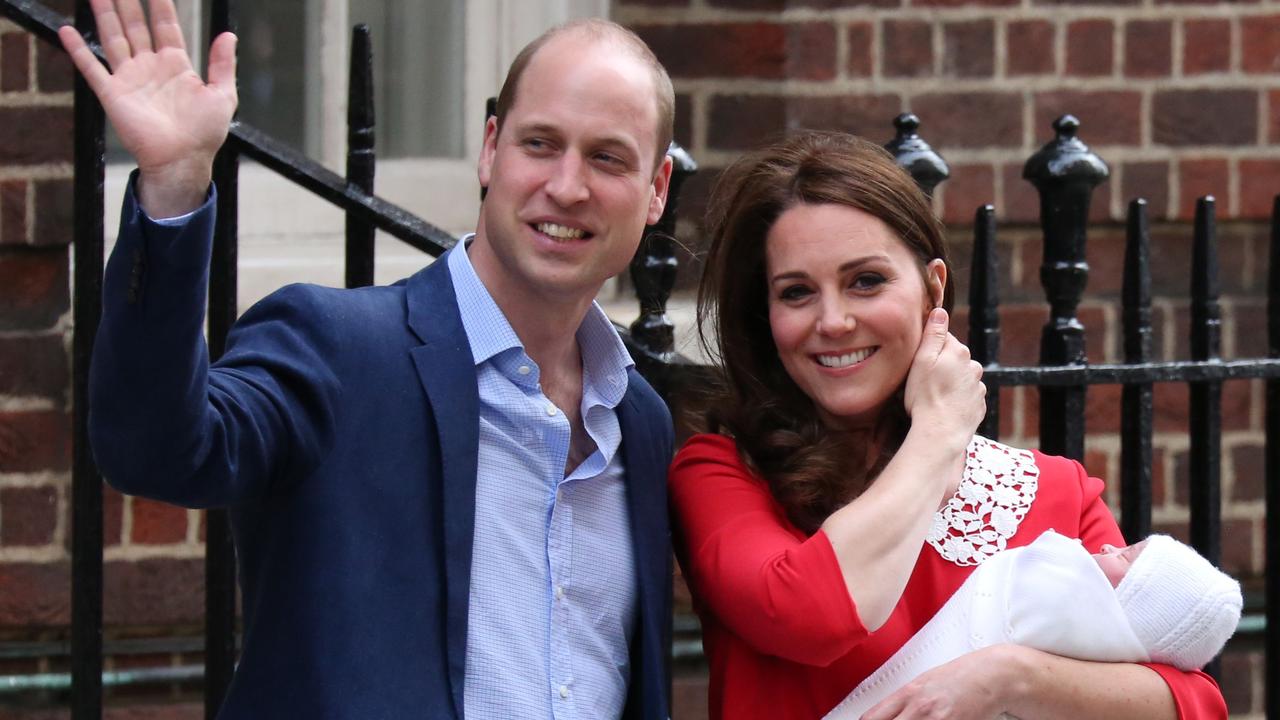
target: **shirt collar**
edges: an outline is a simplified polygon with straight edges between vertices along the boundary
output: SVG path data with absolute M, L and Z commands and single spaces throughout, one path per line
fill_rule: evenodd
M 475 234 L 465 235 L 446 256 L 463 325 L 476 366 L 489 361 L 508 350 L 517 349 L 524 355 L 524 347 L 502 311 L 476 273 L 466 251 Z M 583 361 L 583 404 L 598 403 L 615 408 L 625 393 L 627 385 L 627 370 L 635 364 L 612 323 L 599 305 L 593 301 L 576 333 Z

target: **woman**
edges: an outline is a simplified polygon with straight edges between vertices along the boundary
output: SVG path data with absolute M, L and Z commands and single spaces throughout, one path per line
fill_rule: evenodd
M 978 563 L 1003 548 L 1028 544 L 1048 528 L 1082 540 L 1091 551 L 1124 541 L 1100 497 L 1103 486 L 1073 461 L 1007 447 L 973 435 L 986 409 L 980 367 L 947 329 L 953 291 L 941 227 L 914 183 L 879 146 L 841 134 L 805 133 L 746 156 L 725 171 L 713 193 L 709 214 L 710 250 L 699 298 L 700 332 L 714 332 L 724 388 L 708 418 L 712 433 L 692 437 L 673 462 L 670 491 L 682 534 L 681 561 L 699 611 L 711 675 L 710 701 L 712 718 L 820 718 L 929 620 Z M 1225 702 L 1210 677 L 1158 665 L 1104 664 L 1067 659 L 1016 646 L 1000 645 L 971 653 L 927 673 L 871 710 L 865 718 L 991 718 L 1004 711 L 1021 718 L 1225 718 Z

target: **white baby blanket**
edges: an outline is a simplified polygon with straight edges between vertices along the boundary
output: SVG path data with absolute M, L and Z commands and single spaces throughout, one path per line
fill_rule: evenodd
M 1081 542 L 1048 530 L 1029 545 L 999 552 L 979 566 L 927 624 L 826 716 L 826 720 L 854 720 L 918 675 L 976 649 L 1009 642 L 1064 656 L 1096 661 L 1143 662 L 1150 658 L 1133 632 L 1109 581 Z

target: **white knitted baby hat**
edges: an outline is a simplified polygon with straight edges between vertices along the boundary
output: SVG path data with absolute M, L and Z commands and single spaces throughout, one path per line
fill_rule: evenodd
M 1146 648 L 1153 662 L 1164 663 L 1186 670 L 1201 668 L 1216 656 L 1238 625 L 1243 603 L 1239 583 L 1219 570 L 1188 546 L 1166 535 L 1153 535 L 1116 588 L 1117 597 L 1136 635 Z

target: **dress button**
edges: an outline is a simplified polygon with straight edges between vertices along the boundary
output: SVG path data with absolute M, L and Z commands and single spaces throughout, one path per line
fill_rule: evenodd
M 559 689 L 559 694 L 562 699 L 567 699 L 569 696 L 569 688 L 565 685 L 561 685 Z
M 517 371 L 520 375 L 525 376 L 531 374 L 531 368 L 526 365 L 522 365 L 518 367 Z

